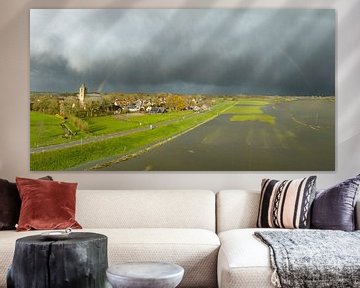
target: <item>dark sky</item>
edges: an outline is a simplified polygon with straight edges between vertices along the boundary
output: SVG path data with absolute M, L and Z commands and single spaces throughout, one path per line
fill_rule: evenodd
M 336 23 L 334 10 L 316 9 L 32 9 L 30 16 L 30 87 L 32 91 L 48 91 L 69 92 L 76 91 L 83 81 L 90 91 L 159 92 L 218 94 L 310 95 L 335 95 L 335 37 Z

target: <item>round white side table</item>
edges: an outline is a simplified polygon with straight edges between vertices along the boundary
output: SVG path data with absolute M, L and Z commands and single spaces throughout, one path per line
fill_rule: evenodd
M 108 280 L 114 288 L 174 288 L 179 285 L 183 277 L 184 269 L 180 266 L 175 264 L 158 262 L 128 262 L 130 263 L 117 264 L 108 268 L 106 272 Z

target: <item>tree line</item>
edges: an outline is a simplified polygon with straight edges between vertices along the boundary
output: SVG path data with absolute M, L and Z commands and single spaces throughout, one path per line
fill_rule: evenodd
M 160 107 L 165 107 L 167 111 L 179 111 L 184 110 L 193 105 L 197 105 L 204 104 L 211 105 L 211 96 L 204 101 L 202 95 L 180 95 L 168 93 L 146 94 L 121 94 L 119 93 L 105 94 L 98 97 L 85 97 L 83 105 L 81 105 L 76 95 L 60 95 L 48 93 L 32 93 L 30 97 L 30 107 L 31 111 L 37 111 L 48 114 L 67 116 L 71 115 L 82 118 L 89 117 L 112 114 L 120 109 L 120 113 L 128 113 L 129 111 L 128 106 L 137 103 L 146 103 L 146 105 L 142 106 L 142 112 L 145 107 L 151 106 Z

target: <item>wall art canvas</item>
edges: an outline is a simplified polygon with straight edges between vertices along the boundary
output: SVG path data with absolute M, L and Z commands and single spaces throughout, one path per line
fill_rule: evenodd
M 30 171 L 295 171 L 335 171 L 335 92 L 336 18 L 335 11 L 330 9 L 30 9 Z

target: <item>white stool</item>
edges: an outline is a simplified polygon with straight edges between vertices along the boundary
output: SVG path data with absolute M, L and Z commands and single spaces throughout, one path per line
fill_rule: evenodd
M 175 288 L 181 281 L 185 270 L 179 265 L 169 263 L 153 262 L 134 262 L 130 263 L 119 264 L 109 267 L 106 272 L 107 277 L 109 281 L 114 288 Z

